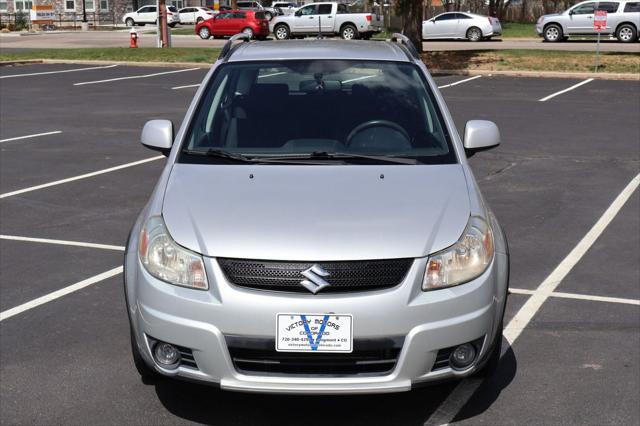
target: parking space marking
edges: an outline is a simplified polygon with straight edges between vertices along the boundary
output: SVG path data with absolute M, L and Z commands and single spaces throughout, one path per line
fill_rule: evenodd
M 467 82 L 480 78 L 483 75 L 478 75 L 467 79 L 465 79 L 451 83 L 446 85 L 440 86 L 438 86 L 439 89 L 446 88 L 454 86 Z
M 0 240 L 9 240 L 18 241 L 39 243 L 72 246 L 101 249 L 109 250 L 124 251 L 126 247 L 122 246 L 109 245 L 92 243 L 63 240 L 37 238 L 16 236 L 10 235 L 0 235 Z
M 199 70 L 202 68 L 190 68 L 188 69 L 184 69 L 148 74 L 123 77 L 102 80 L 74 83 L 74 86 L 86 85 L 103 83 L 117 81 L 133 79 L 139 79 L 152 77 L 185 72 Z
M 276 76 L 286 74 L 286 72 L 278 72 L 270 74 L 268 74 L 259 76 L 256 78 L 264 78 Z
M 640 184 L 640 174 L 637 174 L 615 199 L 594 225 L 573 249 L 538 287 L 515 315 L 504 329 L 504 338 L 512 345 L 537 312 L 558 286 L 580 260 L 615 217 Z M 461 381 L 427 420 L 424 425 L 446 425 L 451 422 L 473 395 L 483 381 L 478 379 Z
M 356 81 L 364 80 L 365 79 L 372 78 L 378 76 L 378 74 L 373 74 L 375 75 L 369 75 L 361 77 L 359 77 L 343 81 L 340 82 L 342 83 L 348 83 Z
M 172 87 L 171 89 L 174 90 L 176 90 L 188 88 L 198 87 L 202 84 L 191 84 L 193 85 L 188 85 Z
M 118 66 L 118 63 L 113 65 L 95 67 L 83 68 L 67 70 L 63 70 L 43 72 L 32 73 L 1 76 L 0 75 L 0 79 L 10 78 L 25 77 L 30 76 L 47 75 L 51 74 L 64 73 L 75 72 L 92 70 L 113 68 Z
M 74 292 L 119 274 L 123 272 L 123 267 L 120 266 L 84 280 L 61 289 L 50 293 L 0 313 L 0 322 L 16 315 L 44 304 Z
M 4 139 L 0 139 L 0 143 L 8 142 L 13 141 L 25 139 L 38 137 L 62 133 L 62 131 L 58 130 L 57 131 L 53 131 L 35 134 L 23 136 Z
M 594 80 L 593 78 L 589 78 L 589 79 L 583 81 L 568 88 L 554 93 L 538 100 L 541 102 L 545 102 L 557 96 L 575 89 L 590 82 Z
M 634 305 L 640 306 L 640 300 L 623 298 L 589 295 L 572 293 L 558 292 L 553 292 L 548 295 L 551 297 L 563 298 L 581 300 L 615 303 Z M 520 289 L 510 288 L 509 291 L 514 294 L 529 295 L 533 295 L 537 292 L 534 290 Z
M 165 156 L 162 155 L 153 157 L 105 169 L 73 177 L 47 183 L 1 194 L 0 195 L 0 199 L 6 198 L 20 194 L 66 183 L 99 175 L 146 163 L 149 162 L 165 158 Z

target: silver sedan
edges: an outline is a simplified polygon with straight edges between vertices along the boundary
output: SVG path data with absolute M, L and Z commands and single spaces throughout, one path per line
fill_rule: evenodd
M 422 37 L 424 40 L 431 39 L 467 39 L 470 41 L 479 41 L 485 39 L 489 39 L 494 36 L 502 34 L 502 28 L 500 22 L 497 18 L 468 13 L 454 12 L 446 12 L 423 22 L 422 27 Z

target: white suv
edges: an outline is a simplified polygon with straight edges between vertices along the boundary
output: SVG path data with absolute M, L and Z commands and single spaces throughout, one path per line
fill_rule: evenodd
M 640 27 L 640 1 L 584 1 L 561 13 L 544 15 L 538 19 L 536 27 L 537 34 L 549 42 L 556 42 L 564 40 L 569 36 L 580 35 L 596 35 L 597 33 L 594 27 L 594 18 L 595 10 L 603 10 L 607 12 L 606 29 L 600 33 L 604 35 L 615 35 L 620 42 L 633 42 L 638 40 L 638 31 Z
M 123 16 L 123 22 L 128 26 L 132 27 L 136 25 L 144 26 L 146 24 L 156 24 L 158 19 L 157 6 L 144 6 L 136 11 L 128 13 Z M 173 27 L 180 22 L 180 16 L 178 11 L 175 6 L 167 6 L 167 22 L 170 27 Z

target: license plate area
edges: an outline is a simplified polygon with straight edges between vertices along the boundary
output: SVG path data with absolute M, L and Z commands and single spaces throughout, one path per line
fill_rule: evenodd
M 277 314 L 276 323 L 276 352 L 306 352 L 329 353 L 351 353 L 353 349 L 353 337 L 352 316 L 347 314 L 316 314 L 283 313 Z

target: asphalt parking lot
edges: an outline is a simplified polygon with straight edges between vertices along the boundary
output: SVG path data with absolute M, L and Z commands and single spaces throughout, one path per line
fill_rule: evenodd
M 188 70 L 117 66 L 33 65 L 0 68 L 0 419 L 2 424 L 284 424 L 417 425 L 456 422 L 460 424 L 636 424 L 640 423 L 640 196 L 637 188 L 640 165 L 640 84 L 636 81 L 443 76 L 436 78 L 461 134 L 468 119 L 491 119 L 501 127 L 503 142 L 499 149 L 475 155 L 470 161 L 481 189 L 510 237 L 512 293 L 507 306 L 504 352 L 498 374 L 487 381 L 467 380 L 390 395 L 350 396 L 268 396 L 224 392 L 210 387 L 168 380 L 144 385 L 132 365 L 121 278 L 122 251 L 130 226 L 153 188 L 164 160 L 138 143 L 141 128 L 147 119 L 168 118 L 178 125 L 206 69 Z

